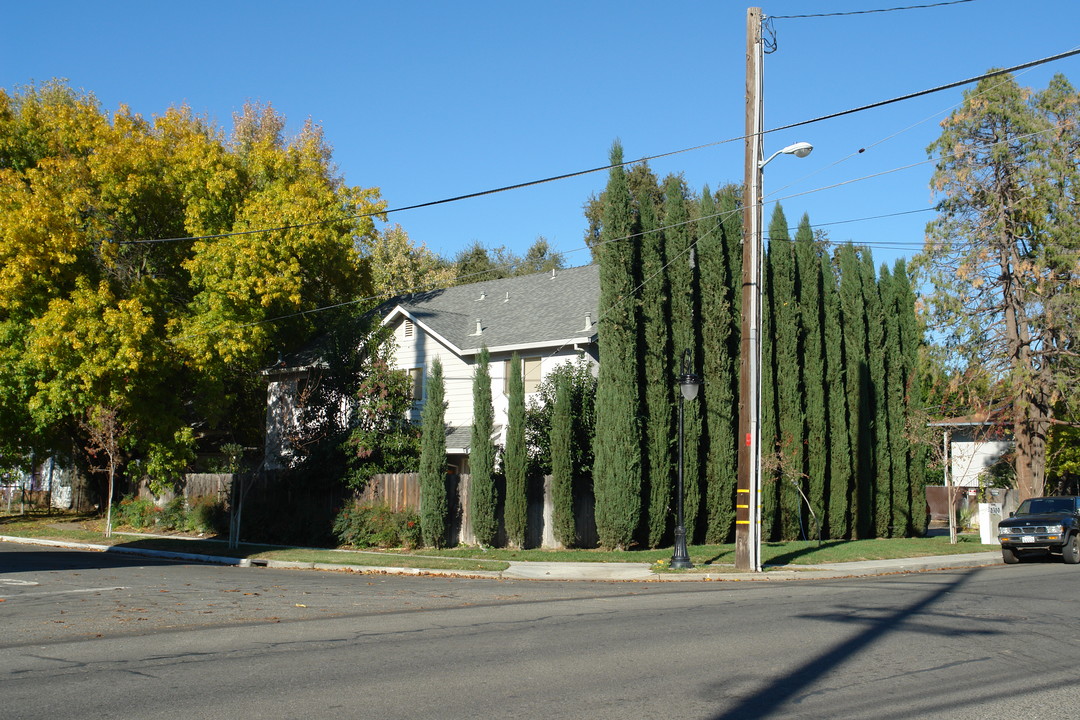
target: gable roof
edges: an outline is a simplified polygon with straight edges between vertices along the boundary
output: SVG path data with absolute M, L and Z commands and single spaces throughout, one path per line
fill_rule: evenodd
M 478 354 L 484 345 L 492 352 L 521 350 L 533 348 L 592 343 L 596 341 L 599 298 L 599 279 L 597 265 L 590 265 L 549 272 L 482 282 L 399 296 L 385 303 L 380 309 L 385 315 L 384 326 L 407 317 L 463 356 Z

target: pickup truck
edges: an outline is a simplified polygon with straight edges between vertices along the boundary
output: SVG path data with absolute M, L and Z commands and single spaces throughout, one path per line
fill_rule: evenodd
M 998 527 L 998 536 L 1004 562 L 1010 564 L 1019 563 L 1023 557 L 1033 555 L 1060 554 L 1066 564 L 1080 564 L 1080 497 L 1074 496 L 1027 498 L 1010 517 L 1001 521 Z

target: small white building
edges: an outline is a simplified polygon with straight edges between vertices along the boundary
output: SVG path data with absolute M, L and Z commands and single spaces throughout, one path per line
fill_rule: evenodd
M 442 364 L 445 386 L 448 467 L 453 471 L 467 474 L 473 413 L 473 380 L 480 351 L 486 347 L 489 353 L 496 444 L 503 445 L 508 407 L 509 362 L 516 352 L 523 364 L 526 400 L 555 367 L 584 357 L 595 368 L 598 361 L 597 327 L 599 299 L 599 276 L 597 265 L 587 266 L 482 282 L 399 296 L 383 304 L 378 311 L 383 317 L 382 324 L 392 332 L 395 348 L 393 366 L 410 373 L 413 380 L 412 420 L 418 422 L 427 391 L 426 382 L 432 361 L 438 356 Z M 301 394 L 310 372 L 320 367 L 319 358 L 306 356 L 299 362 L 290 359 L 262 372 L 268 381 L 267 425 L 265 467 L 270 470 L 288 466 L 291 455 L 288 439 L 298 420 L 296 400 Z
M 1000 413 L 985 412 L 967 416 L 933 421 L 928 426 L 942 430 L 942 452 L 947 454 L 948 482 L 955 487 L 978 487 L 980 477 L 1012 450 L 1014 443 L 1008 430 L 1003 427 Z

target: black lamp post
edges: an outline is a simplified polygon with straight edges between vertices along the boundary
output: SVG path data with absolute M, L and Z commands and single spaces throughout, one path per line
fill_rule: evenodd
M 680 390 L 679 403 L 679 427 L 677 497 L 677 525 L 675 529 L 675 543 L 670 565 L 674 569 L 687 569 L 693 567 L 688 555 L 683 511 L 684 499 L 684 401 L 694 399 L 697 395 L 701 381 L 699 377 L 691 372 L 691 350 L 685 349 L 683 355 L 682 374 L 677 378 Z

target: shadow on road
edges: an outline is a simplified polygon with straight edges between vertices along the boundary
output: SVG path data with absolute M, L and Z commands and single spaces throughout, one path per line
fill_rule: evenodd
M 825 676 L 889 634 L 911 625 L 913 620 L 924 613 L 937 602 L 957 590 L 981 571 L 977 569 L 958 576 L 956 580 L 930 593 L 920 600 L 910 605 L 879 617 L 861 618 L 861 622 L 867 623 L 866 629 L 807 662 L 792 672 L 776 678 L 749 696 L 743 699 L 733 708 L 715 716 L 712 720 L 746 720 L 768 718 L 780 712 L 785 703 L 805 692 Z M 980 631 L 991 635 L 993 630 Z

